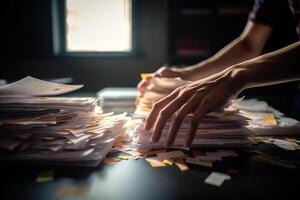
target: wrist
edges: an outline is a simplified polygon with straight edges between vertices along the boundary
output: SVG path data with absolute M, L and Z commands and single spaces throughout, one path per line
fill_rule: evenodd
M 240 65 L 236 65 L 228 69 L 230 77 L 232 78 L 233 83 L 234 87 L 235 85 L 238 91 L 239 90 L 241 91 L 249 87 L 248 84 L 249 71 L 244 67 Z
M 203 61 L 194 65 L 189 66 L 182 69 L 181 74 L 182 72 L 182 78 L 187 80 L 194 81 L 204 78 L 213 74 L 214 74 L 214 71 L 212 67 L 209 62 L 205 60 L 206 61 Z

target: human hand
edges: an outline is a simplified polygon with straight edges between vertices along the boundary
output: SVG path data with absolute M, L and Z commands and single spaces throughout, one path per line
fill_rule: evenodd
M 169 78 L 182 77 L 181 69 L 177 68 L 173 68 L 161 67 L 161 68 L 157 70 L 157 71 L 142 79 L 137 86 L 137 88 L 139 92 L 139 94 L 136 100 L 136 104 L 138 104 L 139 99 L 142 98 L 144 93 L 146 89 L 149 85 L 151 83 L 151 79 L 154 77 Z
M 190 128 L 188 133 L 186 136 L 185 146 L 190 146 L 193 140 L 200 121 L 204 118 L 206 114 L 226 104 L 226 102 L 239 93 L 244 88 L 244 84 L 242 80 L 239 76 L 241 70 L 237 68 L 231 68 L 206 78 L 193 82 L 182 87 L 178 88 L 166 97 L 157 102 L 153 107 L 146 121 L 145 128 L 147 130 L 152 130 L 152 142 L 158 142 L 164 127 L 169 118 L 171 118 L 171 122 L 167 137 L 166 144 L 167 147 L 171 147 L 175 140 L 178 131 L 184 118 L 190 113 L 193 113 L 190 123 Z

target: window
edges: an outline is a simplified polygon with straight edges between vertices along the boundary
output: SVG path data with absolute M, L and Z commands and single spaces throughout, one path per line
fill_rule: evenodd
M 60 3 L 64 1 L 53 0 L 54 4 L 53 3 L 54 10 L 53 15 L 54 34 L 54 47 L 55 53 L 59 52 L 70 53 L 81 53 L 82 56 L 86 53 L 95 53 L 98 55 L 102 53 L 112 55 L 116 53 L 119 54 L 132 52 L 133 48 L 132 35 L 132 0 L 65 0 L 64 5 Z

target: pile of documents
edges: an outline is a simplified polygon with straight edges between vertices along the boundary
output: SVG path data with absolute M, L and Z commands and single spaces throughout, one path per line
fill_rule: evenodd
M 251 133 L 245 126 L 247 125 L 247 118 L 241 116 L 237 110 L 229 109 L 231 110 L 224 109 L 220 109 L 213 112 L 207 114 L 207 115 L 200 123 L 194 140 L 192 146 L 195 147 L 240 147 L 249 146 L 252 144 Z M 151 83 L 147 87 L 143 96 L 139 101 L 136 111 L 133 116 L 133 120 L 136 122 L 137 126 L 134 132 L 134 141 L 138 147 L 145 148 L 157 148 L 164 147 L 166 140 L 171 120 L 170 118 L 166 124 L 162 132 L 161 138 L 158 143 L 151 143 L 152 131 L 146 131 L 144 128 L 144 123 L 149 113 L 153 103 L 164 97 L 176 88 L 189 83 L 179 78 L 172 79 L 166 78 L 158 78 L 156 77 L 151 79 Z M 176 138 L 173 147 L 182 147 L 189 129 L 189 126 L 192 115 L 190 113 L 183 121 Z
M 69 85 L 47 82 L 30 77 L 27 77 L 16 82 L 1 86 L 0 87 L 0 161 L 6 161 L 23 162 L 25 163 L 29 161 L 44 164 L 90 166 L 97 166 L 111 148 L 115 138 L 121 131 L 126 120 L 126 114 L 114 115 L 111 113 L 103 114 L 97 105 L 97 99 L 93 98 L 75 98 L 53 97 L 40 97 L 66 93 L 81 88 L 81 85 Z
M 226 112 L 214 112 L 208 114 L 200 123 L 193 142 L 192 147 L 241 147 L 250 146 L 252 143 L 251 136 L 251 132 L 245 127 L 246 123 L 246 118 L 242 117 L 238 113 Z M 133 117 L 137 124 L 138 124 L 134 132 L 135 134 L 134 141 L 139 147 L 144 148 L 159 148 L 165 145 L 170 124 L 171 119 L 167 122 L 162 132 L 162 134 L 158 143 L 151 143 L 152 131 L 146 131 L 144 128 L 145 115 L 139 115 L 137 112 Z M 177 134 L 173 147 L 183 147 L 189 128 L 190 120 L 193 115 L 188 115 L 183 121 L 181 126 Z
M 300 122 L 294 119 L 284 116 L 284 114 L 272 107 L 268 105 L 268 103 L 264 101 L 259 101 L 255 99 L 250 99 L 248 100 L 236 101 L 231 105 L 231 109 L 235 109 L 239 110 L 239 113 L 249 119 L 249 123 L 247 127 L 249 129 L 256 135 L 264 135 L 279 136 L 300 135 Z
M 100 101 L 100 105 L 103 111 L 106 112 L 110 112 L 119 113 L 128 112 L 132 113 L 135 109 L 135 101 L 138 94 L 137 89 L 135 88 L 125 87 L 121 88 L 115 87 L 117 88 L 109 88 L 109 87 L 101 90 L 97 92 L 97 95 Z

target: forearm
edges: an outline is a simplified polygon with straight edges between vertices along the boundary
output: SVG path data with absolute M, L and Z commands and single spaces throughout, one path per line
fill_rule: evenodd
M 272 30 L 272 27 L 265 25 L 254 23 L 249 21 L 246 26 L 242 34 L 210 58 L 202 62 L 184 69 L 184 74 L 187 79 L 194 80 L 198 80 L 219 72 L 220 72 L 229 67 L 236 64 L 255 57 L 261 54 L 261 52 Z
M 237 38 L 230 43 L 210 58 L 202 62 L 188 67 L 183 70 L 187 72 L 188 73 L 192 71 L 192 72 L 189 78 L 192 80 L 197 80 L 200 78 L 211 75 L 212 74 L 217 73 L 233 65 L 258 56 L 260 54 L 260 50 L 252 49 L 251 45 L 245 40 L 241 38 Z
M 252 48 L 248 41 L 242 38 L 239 37 L 237 38 L 227 45 L 213 56 L 206 61 L 207 65 L 206 65 L 208 68 L 214 66 L 214 69 L 218 71 L 222 71 L 228 67 L 233 65 L 244 61 L 255 57 L 259 55 L 261 51 Z
M 245 88 L 249 88 L 263 86 L 292 81 L 300 80 L 300 41 L 278 50 L 241 63 L 227 69 L 229 70 L 236 71 L 237 76 L 241 84 L 243 84 Z

